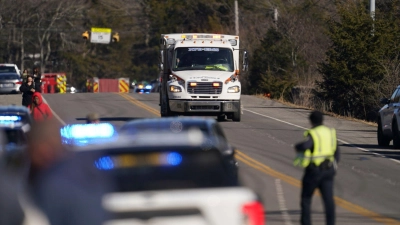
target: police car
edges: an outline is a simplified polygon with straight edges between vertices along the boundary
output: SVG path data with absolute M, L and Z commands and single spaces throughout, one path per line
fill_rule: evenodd
M 163 131 L 169 133 L 175 133 L 186 132 L 189 130 L 194 128 L 199 129 L 206 138 L 205 141 L 207 143 L 212 143 L 213 145 L 217 145 L 223 156 L 226 161 L 228 161 L 232 170 L 237 176 L 238 170 L 238 163 L 235 157 L 235 151 L 234 147 L 229 144 L 222 128 L 216 120 L 211 118 L 195 117 L 165 117 L 161 118 L 153 118 L 134 120 L 130 121 L 126 123 L 120 128 L 119 133 L 130 136 L 134 136 L 139 133 L 146 132 L 156 132 Z
M 152 89 L 152 85 L 148 84 L 144 82 L 142 83 L 140 83 L 135 86 L 135 92 L 138 93 L 150 93 Z
M 2 132 L 3 138 L 3 142 L 4 148 L 2 149 L 6 159 L 7 163 L 19 166 L 24 166 L 26 158 L 27 138 L 27 132 L 30 130 L 32 122 L 33 121 L 27 108 L 22 106 L 0 106 L 0 132 Z
M 118 224 L 128 224 L 137 225 L 150 224 L 155 225 L 160 224 L 190 224 L 241 225 L 246 224 L 261 225 L 265 224 L 263 205 L 259 202 L 256 194 L 251 189 L 238 185 L 236 178 L 232 173 L 218 146 L 206 141 L 207 137 L 200 130 L 195 128 L 176 133 L 161 131 L 145 131 L 132 135 L 125 135 L 119 132 L 117 136 L 107 128 L 102 132 L 95 124 L 92 132 L 101 135 L 102 139 L 111 141 L 99 144 L 86 142 L 91 144 L 76 146 L 73 150 L 79 159 L 90 159 L 87 163 L 101 171 L 105 179 L 114 181 L 115 189 L 103 196 L 103 207 L 113 216 L 103 224 L 109 225 Z M 78 133 L 70 132 L 68 139 L 72 139 L 76 135 L 77 139 L 82 139 L 82 133 L 77 129 L 72 129 Z M 89 140 L 94 140 L 93 135 Z M 60 133 L 65 134 L 65 130 Z

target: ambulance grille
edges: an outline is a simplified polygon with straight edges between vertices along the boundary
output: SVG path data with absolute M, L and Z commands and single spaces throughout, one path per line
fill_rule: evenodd
M 187 89 L 189 94 L 221 94 L 222 90 L 222 82 L 201 82 L 197 82 L 197 85 L 193 87 L 188 85 Z M 213 86 L 214 83 L 218 83 L 220 85 L 216 87 Z

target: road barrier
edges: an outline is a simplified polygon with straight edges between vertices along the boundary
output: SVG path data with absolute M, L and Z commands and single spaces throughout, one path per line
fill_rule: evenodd
M 118 92 L 121 93 L 129 93 L 129 78 L 124 78 L 110 79 L 93 77 L 94 78 L 88 78 L 86 82 L 86 88 L 87 92 L 94 93 Z
M 110 92 L 117 92 L 119 91 L 118 84 L 119 84 L 118 79 L 99 79 L 99 92 L 103 93 Z
M 128 93 L 129 91 L 129 78 L 119 78 L 119 92 L 122 93 Z
M 66 93 L 66 75 L 64 74 L 62 75 L 58 75 L 57 78 L 57 87 L 59 91 L 59 93 Z
M 93 93 L 98 93 L 99 91 L 99 84 L 100 86 L 99 78 L 95 77 L 93 79 Z

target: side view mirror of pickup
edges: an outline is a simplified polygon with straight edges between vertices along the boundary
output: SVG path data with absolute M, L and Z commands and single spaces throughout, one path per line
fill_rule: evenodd
M 390 102 L 391 101 L 387 98 L 382 98 L 381 100 L 380 98 L 380 103 L 383 104 L 389 104 Z

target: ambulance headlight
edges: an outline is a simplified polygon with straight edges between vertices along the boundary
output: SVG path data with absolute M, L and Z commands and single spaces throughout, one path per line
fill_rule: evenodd
M 229 41 L 232 46 L 236 46 L 237 44 L 237 40 L 233 39 L 229 39 Z
M 182 92 L 182 91 L 181 87 L 172 85 L 170 87 L 170 92 Z
M 232 86 L 234 87 L 229 87 L 227 91 L 229 93 L 236 93 L 240 92 L 240 90 L 239 86 Z

